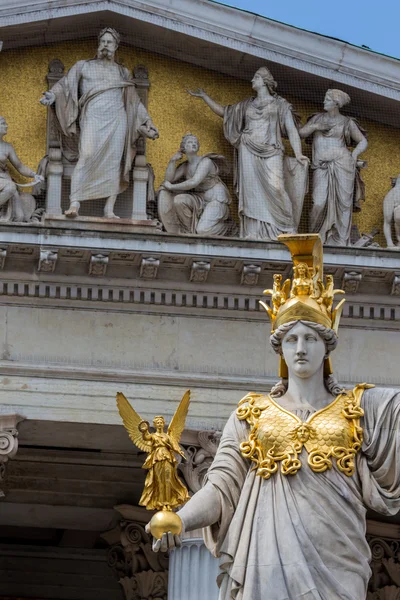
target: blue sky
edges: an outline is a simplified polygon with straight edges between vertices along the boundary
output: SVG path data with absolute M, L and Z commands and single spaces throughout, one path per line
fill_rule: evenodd
M 218 0 L 222 3 L 262 15 L 266 17 L 318 33 L 338 38 L 359 46 L 364 45 L 369 46 L 372 50 L 395 57 L 400 59 L 400 0 L 333 0 L 329 2 L 322 0 Z

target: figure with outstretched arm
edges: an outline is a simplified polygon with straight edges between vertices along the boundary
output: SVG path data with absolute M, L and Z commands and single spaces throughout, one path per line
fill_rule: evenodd
M 216 115 L 224 119 L 224 135 L 235 149 L 234 167 L 235 185 L 239 201 L 240 231 L 241 237 L 266 240 L 276 240 L 279 233 L 293 233 L 298 227 L 306 188 L 308 165 L 308 158 L 302 154 L 301 141 L 298 133 L 296 116 L 290 104 L 276 93 L 277 85 L 270 72 L 266 67 L 261 67 L 255 74 L 252 80 L 252 86 L 256 96 L 233 105 L 223 106 L 214 100 L 202 89 L 188 92 L 193 96 L 202 99 Z M 289 139 L 295 158 L 285 156 L 283 136 Z
M 104 210 L 104 218 L 120 218 L 113 212 L 118 195 L 128 187 L 131 168 L 135 156 L 137 139 L 142 135 L 154 140 L 158 138 L 158 131 L 151 119 L 136 90 L 136 86 L 128 69 L 115 60 L 115 55 L 120 42 L 120 37 L 117 31 L 110 27 L 106 27 L 99 33 L 97 54 L 95 58 L 79 61 L 71 67 L 68 73 L 55 84 L 50 91 L 44 92 L 40 102 L 45 106 L 54 106 L 59 127 L 64 136 L 77 143 L 79 156 L 72 175 L 71 182 L 70 205 L 65 214 L 70 219 L 78 216 L 81 202 L 89 200 L 105 199 Z

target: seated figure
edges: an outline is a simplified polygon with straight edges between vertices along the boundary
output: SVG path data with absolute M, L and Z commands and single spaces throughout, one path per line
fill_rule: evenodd
M 228 172 L 227 161 L 222 155 L 211 153 L 201 156 L 197 155 L 200 147 L 198 137 L 188 133 L 182 139 L 180 149 L 170 160 L 165 175 L 165 180 L 162 184 L 158 196 L 158 206 L 159 216 L 167 232 L 172 233 L 192 233 L 204 235 L 220 236 L 236 234 L 237 227 L 231 217 L 229 207 L 231 200 L 229 192 L 220 176 Z M 177 167 L 177 163 L 185 153 L 187 160 Z
M 383 202 L 384 220 L 384 233 L 387 243 L 387 248 L 400 248 L 400 174 L 395 180 L 393 188 L 387 193 Z M 397 238 L 395 243 L 393 242 L 392 233 L 392 221 L 394 221 L 395 233 Z
M 35 199 L 29 194 L 21 193 L 18 192 L 17 185 L 12 179 L 7 166 L 8 160 L 12 165 L 22 176 L 30 178 L 35 178 L 35 184 L 44 179 L 32 170 L 21 162 L 11 144 L 2 140 L 7 133 L 8 126 L 4 117 L 0 117 L 0 221 L 29 221 L 36 207 Z M 18 187 L 24 187 L 23 184 Z

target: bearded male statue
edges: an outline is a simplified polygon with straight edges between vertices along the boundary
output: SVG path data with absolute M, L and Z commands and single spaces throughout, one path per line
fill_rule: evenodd
M 109 218 L 119 218 L 113 213 L 117 196 L 127 188 L 129 181 L 129 174 L 136 151 L 135 144 L 140 134 L 152 139 L 158 138 L 158 132 L 138 95 L 130 71 L 115 61 L 115 54 L 120 41 L 120 36 L 113 28 L 107 27 L 100 32 L 98 49 L 96 58 L 78 61 L 43 97 L 40 101 L 45 107 L 55 103 L 55 110 L 60 128 L 65 136 L 72 138 L 79 134 L 79 158 L 74 170 L 71 181 L 70 207 L 64 214 L 69 217 L 78 216 L 81 201 L 105 198 L 104 217 Z

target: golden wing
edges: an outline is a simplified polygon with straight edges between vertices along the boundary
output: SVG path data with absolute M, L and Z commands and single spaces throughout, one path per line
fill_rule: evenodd
M 190 390 L 187 390 L 184 395 L 169 425 L 167 433 L 171 436 L 172 440 L 178 444 L 182 433 L 185 426 L 185 423 L 188 412 L 190 401 Z
M 142 434 L 139 430 L 139 424 L 143 422 L 143 420 L 136 412 L 122 393 L 118 392 L 116 396 L 116 400 L 119 413 L 123 421 L 124 426 L 127 431 L 132 442 L 141 450 L 148 453 L 152 451 L 152 444 L 143 439 Z
M 290 289 L 291 281 L 290 279 L 286 279 L 282 287 L 282 294 L 285 300 L 288 299 L 288 298 L 290 294 Z

